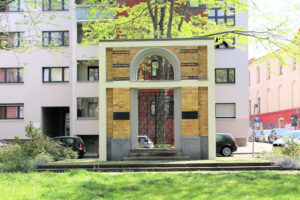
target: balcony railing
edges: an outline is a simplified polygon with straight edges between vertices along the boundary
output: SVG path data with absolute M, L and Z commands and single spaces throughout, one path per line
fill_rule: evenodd
M 97 19 L 101 18 L 105 19 L 114 18 L 114 15 L 111 13 L 105 12 L 105 15 L 107 15 L 103 17 L 103 11 L 95 6 L 87 5 L 78 5 L 76 9 L 76 16 L 77 20 L 82 20 Z

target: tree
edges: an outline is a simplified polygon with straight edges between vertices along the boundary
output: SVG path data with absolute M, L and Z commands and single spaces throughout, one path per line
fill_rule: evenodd
M 235 25 L 235 21 L 230 18 L 218 23 L 214 20 L 210 20 L 210 10 L 215 11 L 216 7 L 230 16 L 242 13 L 246 13 L 249 8 L 257 9 L 255 3 L 250 4 L 242 0 L 189 0 L 141 0 L 132 5 L 119 5 L 117 1 L 102 1 L 88 0 L 84 3 L 95 5 L 89 9 L 89 17 L 91 20 L 83 24 L 82 28 L 84 33 L 82 44 L 87 45 L 95 43 L 102 39 L 114 39 L 167 38 L 206 37 L 214 37 L 217 46 L 233 46 L 237 48 L 245 49 L 245 44 L 257 42 L 276 47 L 284 51 L 286 54 L 300 57 L 300 51 L 299 35 L 291 39 L 288 28 L 286 31 L 284 22 L 276 23 L 262 31 L 250 30 L 246 27 Z M 156 118 L 158 127 L 156 129 L 158 132 L 159 143 L 163 142 L 162 140 L 164 132 L 164 123 L 166 116 L 163 108 L 165 97 L 164 95 L 158 95 L 156 111 L 158 110 Z M 170 64 L 160 59 L 158 66 L 162 71 L 169 72 Z M 167 73 L 162 73 L 158 75 L 158 79 L 162 80 L 166 80 Z M 189 8 L 191 4 L 198 4 L 199 9 L 195 10 Z M 283 58 L 281 54 L 275 52 L 276 56 Z

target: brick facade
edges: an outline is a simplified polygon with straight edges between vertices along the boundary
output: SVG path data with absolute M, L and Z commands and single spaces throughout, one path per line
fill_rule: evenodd
M 181 95 L 181 108 L 182 112 L 186 111 L 188 112 L 193 111 L 198 112 L 198 119 L 182 119 L 182 136 L 208 136 L 208 89 L 204 87 L 199 88 L 197 87 L 192 87 L 190 88 L 182 88 Z M 108 89 L 107 94 L 107 129 L 108 137 L 130 137 L 130 120 L 113 120 L 113 112 L 130 112 L 130 89 Z M 181 67 L 181 79 L 207 79 L 207 46 L 190 46 L 178 47 L 174 47 L 165 47 L 174 53 L 180 61 Z M 143 49 L 142 47 L 131 47 L 129 48 L 111 48 L 107 49 L 107 80 L 111 80 L 115 81 L 122 80 L 130 80 L 130 63 L 136 53 Z

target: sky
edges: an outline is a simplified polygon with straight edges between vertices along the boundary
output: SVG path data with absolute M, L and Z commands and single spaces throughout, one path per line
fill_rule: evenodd
M 249 9 L 249 30 L 254 30 L 258 31 L 261 30 L 265 30 L 266 27 L 270 28 L 275 26 L 282 22 L 283 22 L 287 25 L 288 31 L 291 35 L 290 38 L 300 27 L 300 0 L 248 0 L 251 8 L 255 4 L 259 10 L 253 9 Z M 268 53 L 268 51 L 261 45 L 258 44 L 254 45 L 249 45 L 249 59 L 254 57 L 258 58 Z

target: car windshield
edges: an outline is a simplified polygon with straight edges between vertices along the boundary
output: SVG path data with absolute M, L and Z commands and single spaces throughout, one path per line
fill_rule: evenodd
M 271 133 L 271 130 L 263 130 L 263 132 L 266 136 L 267 135 Z

